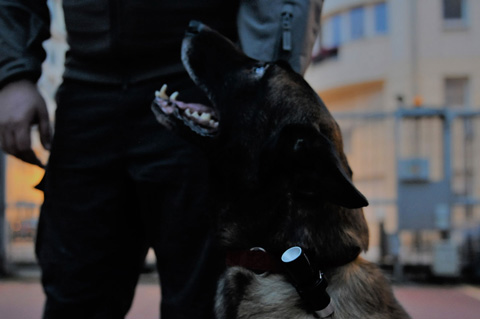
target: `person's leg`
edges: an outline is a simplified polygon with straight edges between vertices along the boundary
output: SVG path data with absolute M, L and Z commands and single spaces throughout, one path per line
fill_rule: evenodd
M 151 244 L 156 252 L 158 269 L 162 291 L 162 303 L 161 310 L 162 318 L 212 318 L 213 302 L 216 285 L 223 261 L 219 256 L 216 240 L 213 235 L 212 224 L 207 213 L 205 198 L 203 192 L 205 185 L 195 185 L 196 178 L 199 174 L 192 172 L 195 168 L 181 167 L 168 167 L 170 176 L 164 176 L 161 183 L 146 180 L 138 182 L 137 190 L 140 201 L 144 210 L 145 219 Z M 156 171 L 158 167 L 151 166 L 148 170 L 142 171 L 151 177 L 158 176 Z
M 134 175 L 137 180 L 137 191 L 143 211 L 150 242 L 156 252 L 158 269 L 162 292 L 162 303 L 161 310 L 162 318 L 170 319 L 175 318 L 212 318 L 214 293 L 223 262 L 220 256 L 215 239 L 204 193 L 207 186 L 197 182 L 203 173 L 196 170 L 202 167 L 195 164 L 190 166 L 177 165 L 157 167 L 153 165 L 143 170 L 140 175 Z M 167 170 L 158 183 L 149 179 L 160 176 L 157 170 Z
M 213 302 L 218 278 L 223 268 L 224 262 L 218 248 L 218 241 L 214 238 L 213 217 L 209 207 L 208 190 L 208 164 L 204 153 L 181 139 L 174 134 L 163 129 L 155 120 L 153 116 L 147 116 L 131 129 L 137 132 L 136 138 L 140 137 L 140 140 L 129 140 L 129 165 L 131 176 L 136 181 L 138 198 L 141 205 L 150 243 L 156 253 L 162 293 L 161 319 L 186 318 L 213 318 Z M 185 96 L 185 92 L 180 91 L 180 96 Z M 142 95 L 142 88 L 136 94 Z M 129 98 L 135 98 L 133 92 Z
M 44 318 L 123 318 L 130 307 L 139 272 L 143 264 L 147 248 L 145 238 L 139 221 L 129 216 L 135 208 L 126 199 L 130 197 L 132 192 L 126 187 L 120 187 L 126 184 L 122 177 L 115 174 L 105 174 L 101 177 L 96 173 L 58 169 L 49 169 L 46 178 L 46 199 L 42 208 L 37 241 L 37 252 L 42 271 L 42 281 L 47 298 L 45 308 Z
M 140 218 L 135 218 L 134 212 L 137 208 L 132 199 L 134 188 L 121 160 L 120 144 L 113 137 L 120 132 L 117 128 L 121 126 L 114 111 L 122 105 L 112 105 L 112 88 L 91 87 L 76 83 L 63 85 L 57 97 L 58 104 L 55 135 L 50 159 L 44 181 L 45 200 L 41 212 L 37 242 L 37 254 L 42 271 L 42 281 L 47 298 L 44 311 L 44 319 L 103 318 L 124 318 L 131 304 L 139 273 L 148 247 Z

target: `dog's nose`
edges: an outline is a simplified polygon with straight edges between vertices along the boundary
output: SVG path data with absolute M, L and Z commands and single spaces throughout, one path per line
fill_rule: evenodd
M 190 21 L 188 27 L 186 31 L 187 34 L 192 35 L 198 34 L 201 30 L 203 26 L 204 25 L 200 22 L 195 20 L 191 20 L 193 21 Z

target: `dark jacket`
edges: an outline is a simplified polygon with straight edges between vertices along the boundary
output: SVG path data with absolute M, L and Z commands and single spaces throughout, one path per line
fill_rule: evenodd
M 234 40 L 236 36 L 236 25 L 237 1 L 230 0 L 83 0 L 63 0 L 63 4 L 69 49 L 67 53 L 65 77 L 93 82 L 115 83 L 136 82 L 183 71 L 180 59 L 181 42 L 186 27 L 191 19 L 197 19 L 217 29 Z M 49 38 L 50 18 L 46 0 L 0 0 L 0 87 L 14 79 L 26 78 L 37 81 L 41 73 L 41 65 L 46 56 L 41 43 Z

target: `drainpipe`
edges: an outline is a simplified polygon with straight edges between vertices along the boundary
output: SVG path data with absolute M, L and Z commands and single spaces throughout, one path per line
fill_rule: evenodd
M 4 153 L 0 149 L 0 277 L 7 275 L 7 246 L 8 236 L 6 218 L 6 189 L 5 185 L 6 165 L 6 157 Z
M 418 7 L 417 0 L 410 0 L 410 13 L 411 21 L 410 25 L 411 29 L 411 58 L 412 66 L 411 64 L 412 80 L 412 92 L 414 100 L 418 96 L 419 92 L 419 72 L 418 65 L 419 67 L 418 58 L 418 31 L 419 33 L 418 26 L 418 12 L 417 14 Z
M 419 93 L 420 77 L 418 55 L 418 31 L 418 15 L 417 11 L 418 7 L 417 0 L 410 0 L 411 30 L 411 53 L 412 91 L 413 103 L 415 107 L 419 107 L 422 102 L 419 98 L 420 92 Z M 414 156 L 419 157 L 421 152 L 420 147 L 420 142 L 419 138 L 420 132 L 420 119 L 414 119 L 414 136 L 415 138 L 413 142 L 414 144 Z

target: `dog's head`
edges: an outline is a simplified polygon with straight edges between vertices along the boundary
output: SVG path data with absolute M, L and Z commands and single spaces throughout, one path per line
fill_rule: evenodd
M 217 32 L 198 22 L 191 22 L 182 45 L 182 60 L 191 78 L 208 96 L 214 109 L 215 119 L 219 121 L 218 128 L 210 128 L 207 135 L 214 136 L 216 153 L 213 158 L 214 179 L 222 198 L 227 198 L 227 202 L 235 202 L 237 219 L 240 208 L 247 224 L 249 214 L 259 216 L 278 214 L 280 209 L 272 209 L 274 200 L 280 203 L 295 202 L 297 212 L 302 209 L 302 202 L 309 207 L 323 207 L 327 210 L 340 211 L 323 233 L 329 233 L 338 223 L 351 224 L 344 237 L 351 237 L 351 233 L 362 233 L 352 240 L 346 239 L 353 246 L 365 249 L 368 244 L 368 231 L 360 209 L 369 203 L 351 182 L 352 174 L 344 153 L 339 127 L 319 97 L 303 78 L 284 63 L 267 63 L 251 59 L 237 49 L 235 45 Z M 351 214 L 346 221 L 341 221 L 343 214 Z
M 338 126 L 318 96 L 299 74 L 295 73 L 286 63 L 265 63 L 249 58 L 238 50 L 235 45 L 213 30 L 198 22 L 192 22 L 182 45 L 182 60 L 191 78 L 208 95 L 219 118 L 218 140 L 221 145 L 223 169 L 231 183 L 239 179 L 245 187 L 267 186 L 270 191 L 289 192 L 303 196 L 320 196 L 325 200 L 349 208 L 359 208 L 368 204 L 365 198 L 351 183 L 351 172 L 344 154 L 341 136 Z

